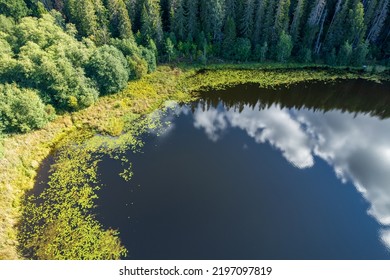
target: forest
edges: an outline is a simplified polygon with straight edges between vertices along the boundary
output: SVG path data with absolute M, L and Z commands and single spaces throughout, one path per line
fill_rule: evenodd
M 38 0 L 0 0 L 0 133 L 22 133 L 42 127 L 58 114 L 80 110 L 93 104 L 99 96 L 115 93 L 124 89 L 130 80 L 139 79 L 155 70 L 158 63 L 176 63 L 197 64 L 233 62 L 282 63 L 290 62 L 319 65 L 363 67 L 380 64 L 389 67 L 390 59 L 390 31 L 389 0 L 239 0 Z

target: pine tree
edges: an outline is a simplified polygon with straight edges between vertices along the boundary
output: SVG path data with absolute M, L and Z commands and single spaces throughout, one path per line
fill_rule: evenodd
M 224 29 L 224 34 L 223 47 L 222 45 L 223 50 L 222 54 L 224 58 L 228 59 L 232 59 L 234 55 L 234 52 L 233 47 L 235 44 L 237 35 L 236 34 L 236 26 L 234 21 L 232 17 L 228 17 L 225 24 Z
M 203 30 L 206 34 L 206 36 L 210 36 L 215 42 L 219 42 L 222 38 L 222 26 L 224 15 L 223 0 L 200 0 L 200 18 Z
M 137 9 L 137 0 L 125 0 L 124 2 L 126 6 L 129 16 L 130 20 L 133 22 L 135 21 Z
M 338 0 L 335 9 L 329 28 L 328 26 L 328 31 L 325 37 L 325 51 L 328 52 L 334 48 L 339 48 L 343 42 L 344 38 L 345 32 L 344 33 L 345 28 L 340 28 L 341 26 L 345 26 L 346 17 L 347 17 L 350 0 Z
M 268 42 L 268 45 L 271 45 L 271 43 L 276 43 L 274 42 L 278 39 L 273 35 L 275 35 L 274 30 L 275 14 L 277 1 L 269 0 L 267 5 L 266 8 L 266 16 L 263 29 L 264 39 L 264 41 Z
M 265 10 L 267 3 L 268 0 L 256 0 L 256 8 L 254 26 L 253 37 L 252 42 L 253 40 L 253 45 L 260 44 L 263 40 L 264 35 L 263 34 L 263 28 L 265 21 Z
M 295 44 L 297 41 L 299 37 L 301 22 L 302 16 L 303 18 L 304 9 L 306 4 L 306 0 L 298 0 L 298 1 L 294 10 L 294 13 L 292 22 L 290 28 L 290 34 L 292 38 L 293 43 Z
M 127 9 L 125 3 L 121 0 L 107 0 L 108 13 L 110 16 L 110 27 L 111 33 L 114 37 L 118 37 L 124 39 L 133 37 L 131 23 Z
M 378 0 L 363 0 L 364 9 L 365 13 L 365 23 L 367 27 L 370 27 L 373 19 L 374 18 L 376 9 L 378 4 Z
M 162 24 L 160 12 L 160 0 L 140 0 L 144 2 L 143 3 L 141 15 L 140 20 L 141 29 L 141 33 L 144 38 L 144 43 L 148 45 L 149 40 L 152 39 L 159 45 L 162 43 L 163 35 Z
M 283 32 L 280 34 L 278 42 L 276 48 L 276 57 L 277 61 L 281 62 L 285 62 L 290 58 L 292 50 L 293 44 L 292 46 L 292 41 L 291 36 L 286 33 L 285 31 L 281 31 Z
M 239 0 L 225 0 L 225 11 L 226 9 L 225 18 L 224 20 L 226 24 L 226 22 L 229 17 L 233 19 L 234 20 L 236 20 L 236 16 L 237 2 Z
M 99 27 L 98 18 L 95 10 L 95 6 L 92 0 L 69 0 L 65 2 L 65 10 L 68 17 L 76 26 L 78 31 L 80 35 L 86 37 L 90 36 L 94 36 L 97 32 Z M 100 0 L 95 1 L 103 6 Z
M 360 0 L 355 0 L 352 7 L 349 11 L 347 22 L 348 32 L 347 31 L 348 36 L 346 39 L 350 41 L 354 47 L 355 47 L 360 44 L 363 40 L 365 34 L 366 28 L 364 20 L 364 9 L 363 5 Z
M 172 7 L 171 16 L 172 23 L 171 24 L 171 31 L 175 33 L 175 34 L 179 40 L 183 40 L 185 39 L 186 27 L 186 20 L 183 0 L 177 0 L 174 7 Z
M 249 38 L 253 37 L 252 36 L 254 21 L 254 11 L 255 5 L 254 0 L 245 0 L 244 3 L 244 7 L 242 17 L 240 23 L 240 29 L 242 37 Z
M 276 36 L 279 37 L 282 32 L 287 32 L 289 21 L 289 16 L 290 0 L 279 0 L 276 11 L 274 26 L 274 31 Z
M 198 16 L 199 4 L 198 0 L 187 0 L 186 9 L 187 7 L 187 15 L 186 13 L 187 22 L 186 27 L 188 34 L 189 37 L 194 38 L 196 37 L 198 29 Z

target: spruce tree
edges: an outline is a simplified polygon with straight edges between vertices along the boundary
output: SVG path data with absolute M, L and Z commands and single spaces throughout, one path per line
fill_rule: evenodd
M 143 42 L 148 45 L 149 40 L 152 39 L 159 45 L 162 43 L 163 35 L 162 23 L 161 19 L 160 10 L 160 0 L 139 0 L 143 2 L 142 10 L 140 19 L 141 31 L 142 36 L 144 36 Z
M 289 21 L 289 16 L 290 0 L 279 0 L 276 11 L 274 26 L 274 31 L 276 36 L 279 37 L 282 32 L 287 32 Z
M 118 37 L 122 39 L 130 38 L 133 36 L 132 31 L 131 23 L 127 9 L 125 3 L 121 0 L 107 0 L 108 13 L 110 16 L 110 27 L 111 33 L 114 37 Z
M 197 0 L 187 0 L 186 7 L 187 12 L 186 16 L 187 22 L 186 27 L 188 34 L 188 36 L 195 39 L 198 31 L 198 25 L 199 17 L 198 19 L 199 1 Z
M 267 3 L 268 0 L 256 0 L 256 5 L 255 10 L 256 8 L 254 24 L 253 36 L 252 41 L 253 41 L 253 45 L 259 44 L 263 41 L 264 35 L 262 31 L 263 31 L 263 27 L 265 23 L 265 10 Z
M 241 35 L 246 38 L 251 38 L 252 36 L 254 21 L 254 11 L 255 5 L 254 0 L 245 0 L 244 3 L 244 7 L 242 17 L 240 23 L 240 27 Z
M 305 4 L 306 4 L 306 0 L 298 0 L 296 6 L 294 10 L 293 19 L 290 28 L 290 34 L 292 38 L 292 40 L 294 44 L 298 41 L 300 32 L 301 20 L 303 16 Z
M 228 59 L 232 59 L 234 56 L 234 51 L 233 47 L 235 44 L 237 35 L 236 34 L 236 26 L 234 21 L 232 17 L 229 16 L 226 21 L 224 28 L 224 37 L 222 49 L 222 54 L 224 58 Z
M 186 20 L 183 0 L 177 0 L 176 4 L 173 8 L 172 6 L 171 17 L 172 22 L 171 25 L 171 31 L 173 31 L 179 40 L 184 40 L 186 36 Z

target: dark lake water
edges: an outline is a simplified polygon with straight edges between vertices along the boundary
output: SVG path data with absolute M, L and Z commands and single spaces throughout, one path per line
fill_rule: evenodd
M 145 146 L 140 153 L 127 152 L 127 156 L 133 164 L 134 177 L 127 183 L 118 175 L 123 169 L 121 162 L 106 157 L 99 166 L 100 180 L 106 187 L 99 192 L 97 217 L 105 227 L 119 229 L 122 242 L 129 251 L 128 259 L 390 259 L 390 118 L 390 85 L 356 81 L 345 81 L 327 85 L 316 83 L 308 85 L 300 84 L 287 89 L 271 90 L 259 89 L 252 85 L 241 86 L 224 91 L 216 91 L 203 94 L 198 102 L 169 109 L 163 119 L 171 123 L 159 137 L 153 132 L 145 136 Z

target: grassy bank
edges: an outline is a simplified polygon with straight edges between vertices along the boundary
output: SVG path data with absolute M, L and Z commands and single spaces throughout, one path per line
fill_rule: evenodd
M 101 98 L 96 104 L 82 111 L 61 116 L 41 130 L 21 135 L 10 135 L 2 139 L 3 155 L 0 161 L 0 259 L 15 259 L 25 257 L 20 253 L 27 249 L 37 249 L 34 244 L 21 244 L 22 250 L 18 250 L 18 239 L 25 243 L 31 236 L 20 239 L 17 229 L 17 224 L 21 219 L 22 199 L 26 191 L 33 188 L 36 175 L 41 162 L 55 148 L 63 151 L 63 162 L 54 170 L 57 174 L 52 182 L 53 193 L 64 198 L 73 186 L 81 186 L 86 196 L 77 198 L 77 205 L 83 204 L 87 210 L 93 207 L 94 190 L 99 183 L 93 180 L 97 162 L 87 160 L 76 166 L 91 174 L 89 182 L 62 181 L 61 174 L 69 173 L 72 169 L 63 168 L 75 163 L 67 161 L 72 153 L 74 159 L 82 153 L 84 159 L 88 159 L 88 155 L 93 152 L 116 153 L 122 149 L 139 146 L 136 136 L 146 129 L 157 124 L 150 122 L 143 122 L 142 116 L 162 107 L 165 101 L 172 100 L 184 102 L 192 99 L 197 92 L 210 88 L 222 89 L 231 86 L 247 83 L 254 83 L 264 87 L 273 87 L 313 80 L 326 82 L 338 79 L 353 79 L 360 78 L 372 80 L 389 80 L 388 69 L 380 73 L 365 72 L 358 69 L 322 68 L 292 65 L 287 68 L 276 65 L 267 65 L 241 64 L 239 65 L 219 65 L 172 68 L 167 66 L 159 67 L 157 71 L 140 80 L 129 83 L 128 87 L 118 94 Z M 58 251 L 54 252 L 50 248 L 35 256 L 42 258 L 83 258 L 76 252 L 72 255 L 65 255 Z M 86 148 L 76 151 L 69 148 L 69 143 L 74 143 L 76 140 Z M 115 239 L 110 239 L 119 251 L 123 250 Z M 93 255 L 95 246 L 86 254 L 95 258 L 103 257 Z M 92 226 L 104 235 L 103 229 L 92 222 Z M 47 229 L 41 228 L 39 234 L 49 235 Z M 75 173 L 69 178 L 76 179 L 82 174 Z M 48 242 L 43 239 L 33 239 L 39 243 Z M 77 221 L 82 223 L 84 218 L 79 215 Z M 111 236 L 115 236 L 115 231 L 107 231 Z M 74 217 L 80 214 L 65 212 Z M 70 209 L 68 199 L 65 204 Z M 60 234 L 51 230 L 51 234 Z M 51 226 L 55 222 L 50 219 Z M 77 192 L 81 189 L 72 189 Z M 88 219 L 94 219 L 91 215 Z

